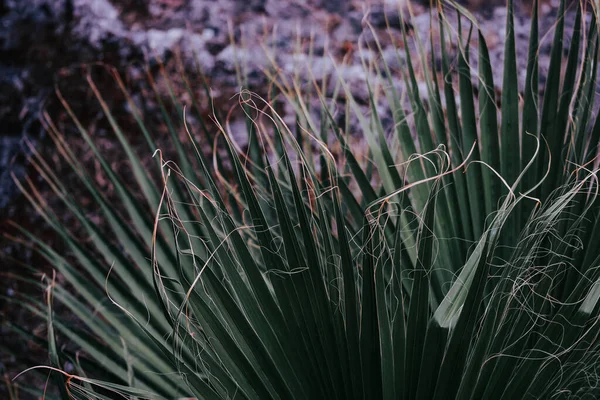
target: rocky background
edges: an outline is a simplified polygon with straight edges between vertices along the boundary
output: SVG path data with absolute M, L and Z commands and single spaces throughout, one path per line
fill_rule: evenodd
M 324 74 L 332 71 L 330 55 L 340 59 L 346 55 L 351 62 L 341 71 L 348 83 L 365 82 L 359 58 L 369 56 L 356 50 L 359 39 L 368 42 L 372 40 L 365 28 L 365 17 L 377 30 L 385 31 L 387 14 L 393 31 L 399 34 L 398 3 L 403 6 L 405 0 L 142 0 L 0 0 L 0 231 L 5 232 L 9 218 L 27 226 L 37 226 L 40 222 L 18 193 L 11 175 L 21 178 L 30 173 L 26 161 L 30 151 L 27 142 L 42 151 L 50 146 L 39 121 L 41 109 L 54 109 L 48 102 L 64 70 L 74 70 L 78 65 L 99 61 L 112 65 L 127 76 L 139 76 L 147 62 L 152 66 L 157 56 L 167 63 L 178 55 L 186 69 L 193 71 L 196 58 L 216 96 L 226 99 L 239 89 L 235 71 L 236 57 L 247 65 L 249 89 L 258 89 L 264 81 L 260 70 L 269 63 L 262 44 L 267 43 L 274 53 L 280 66 L 291 71 L 300 60 L 295 52 L 296 37 L 314 38 L 313 72 Z M 461 2 L 477 15 L 489 46 L 493 65 L 501 65 L 506 13 L 501 0 Z M 20 287 L 18 281 L 9 277 L 23 268 L 14 260 L 33 262 L 31 253 L 0 236 L 0 260 L 3 276 L 0 295 L 11 297 Z M 516 27 L 519 62 L 524 75 L 531 8 L 529 0 L 517 1 Z M 411 28 L 425 35 L 429 29 L 429 1 L 413 0 L 412 4 L 416 17 Z M 545 0 L 540 7 L 542 34 L 549 32 L 555 19 L 558 0 Z M 27 366 L 5 353 L 0 358 L 0 373 L 10 376 Z M 34 323 L 3 303 L 1 317 L 27 326 Z M 383 56 L 392 68 L 400 68 L 391 40 L 383 41 Z M 31 351 L 2 327 L 0 342 L 5 346 L 23 346 L 24 351 Z M 540 53 L 540 64 L 544 65 L 550 50 L 546 44 Z M 496 69 L 495 83 L 501 82 L 502 70 Z M 574 18 L 566 18 L 567 25 L 572 25 Z M 46 361 L 40 349 L 41 364 Z M 5 398 L 1 386 L 0 397 Z M 275 29 L 277 36 L 269 35 Z
M 267 33 L 276 28 L 277 39 L 268 38 L 276 52 L 279 64 L 290 68 L 296 61 L 294 50 L 297 36 L 307 39 L 314 34 L 315 44 L 314 72 L 326 73 L 332 67 L 328 56 L 321 57 L 326 41 L 331 55 L 341 56 L 355 48 L 364 26 L 363 18 L 368 11 L 368 20 L 378 29 L 386 29 L 385 11 L 393 29 L 399 30 L 397 5 L 407 0 L 373 0 L 369 2 L 338 0 L 294 0 L 288 1 L 266 0 L 0 0 L 0 216 L 6 215 L 9 204 L 16 194 L 10 173 L 20 176 L 25 174 L 23 136 L 35 142 L 44 137 L 38 119 L 44 101 L 53 90 L 57 72 L 63 68 L 83 63 L 101 61 L 116 66 L 121 70 L 134 68 L 133 64 L 157 56 L 168 60 L 176 49 L 181 52 L 185 65 L 192 68 L 195 53 L 217 96 L 223 91 L 228 92 L 237 87 L 234 63 L 235 57 L 248 63 L 249 86 L 259 86 L 261 78 L 260 69 L 269 63 L 261 45 L 267 38 Z M 481 27 L 486 36 L 494 65 L 501 62 L 505 16 L 502 0 L 482 1 L 464 1 L 473 12 L 480 14 Z M 516 25 L 517 34 L 526 44 L 529 28 L 530 1 L 518 2 Z M 416 16 L 415 27 L 424 34 L 429 30 L 429 13 L 424 1 L 412 2 Z M 541 8 L 543 33 L 554 21 L 556 4 L 545 0 Z M 360 56 L 358 53 L 344 75 L 350 82 L 361 79 Z M 384 43 L 384 56 L 392 66 L 398 63 L 391 43 Z M 526 62 L 526 49 L 522 47 L 519 61 Z M 496 70 L 496 82 L 501 82 L 502 70 Z M 231 44 L 232 39 L 243 45 L 235 46 Z M 542 53 L 540 61 L 542 65 L 546 54 Z M 368 31 L 362 38 L 368 41 Z

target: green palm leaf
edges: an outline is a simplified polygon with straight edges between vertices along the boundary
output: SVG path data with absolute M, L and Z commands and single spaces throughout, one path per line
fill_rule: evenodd
M 352 84 L 344 78 L 345 62 L 335 62 L 334 74 L 323 79 L 302 81 L 298 70 L 292 78 L 276 65 L 264 73 L 272 84 L 266 101 L 245 89 L 238 96 L 245 132 L 234 132 L 218 111 L 211 121 L 202 117 L 200 101 L 186 77 L 179 88 L 161 68 L 165 92 L 148 75 L 162 125 L 172 140 L 172 161 L 155 147 L 161 139 L 159 125 L 147 123 L 119 76 L 107 70 L 129 105 L 132 124 L 124 125 L 89 74 L 90 90 L 113 132 L 132 176 L 119 174 L 66 99 L 57 93 L 77 133 L 87 145 L 114 192 L 104 192 L 51 118 L 44 121 L 64 164 L 93 201 L 103 227 L 90 216 L 88 207 L 70 192 L 70 184 L 39 153 L 32 163 L 53 192 L 53 203 L 42 197 L 32 180 L 19 183 L 23 193 L 66 246 L 62 255 L 22 227 L 22 235 L 64 279 L 65 285 L 52 281 L 48 304 L 24 296 L 16 302 L 49 322 L 46 343 L 62 398 L 204 398 L 293 399 L 550 398 L 561 393 L 592 392 L 598 356 L 600 294 L 599 215 L 597 168 L 600 121 L 594 116 L 599 44 L 597 23 L 585 17 L 596 6 L 579 4 L 565 67 L 562 63 L 566 5 L 563 0 L 558 14 L 543 103 L 538 113 L 539 48 L 538 3 L 534 2 L 525 87 L 518 87 L 513 2 L 508 2 L 501 106 L 497 104 L 489 49 L 474 17 L 452 2 L 438 8 L 428 40 L 440 62 L 439 77 L 426 53 L 424 40 L 405 29 L 413 11 L 401 12 L 403 48 L 396 48 L 403 70 L 394 71 L 383 57 L 363 58 L 366 99 L 359 99 Z M 63 337 L 83 351 L 72 375 L 60 375 L 66 360 L 75 361 L 74 352 L 59 348 Z M 143 136 L 150 164 L 129 138 L 124 126 L 135 126 Z M 59 203 L 79 225 L 77 233 L 65 225 L 51 205 Z M 456 10 L 472 24 L 465 42 L 461 22 L 455 27 L 447 10 Z M 367 25 L 374 38 L 370 52 L 383 55 L 381 33 Z M 78 322 L 53 312 L 55 302 L 71 312 Z M 386 126 L 381 107 L 388 106 L 394 126 Z M 242 149 L 232 138 L 245 134 L 250 144 Z M 293 112 L 284 118 L 278 111 L 285 102 Z M 418 80 L 424 81 L 428 99 L 423 99 Z M 459 42 L 457 55 L 451 54 L 451 40 Z M 339 110 L 346 110 L 346 121 L 340 122 Z M 187 120 L 187 106 L 197 115 Z M 15 333 L 31 335 L 13 325 Z M 478 44 L 471 43 L 475 28 Z M 478 71 L 470 64 L 477 57 Z M 190 104 L 180 101 L 184 92 Z

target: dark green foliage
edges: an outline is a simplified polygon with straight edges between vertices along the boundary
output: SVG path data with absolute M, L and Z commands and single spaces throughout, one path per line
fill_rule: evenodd
M 125 185 L 63 99 L 65 106 L 114 189 L 118 208 L 94 183 L 55 125 L 46 122 L 61 154 L 90 193 L 111 234 L 104 234 L 41 157 L 33 161 L 88 237 L 87 243 L 67 229 L 32 187 L 22 187 L 25 194 L 68 247 L 69 257 L 59 254 L 29 233 L 23 232 L 77 293 L 52 282 L 50 295 L 80 319 L 85 329 L 77 328 L 35 298 L 22 301 L 34 313 L 49 316 L 48 343 L 53 367 L 59 368 L 74 355 L 56 345 L 55 331 L 82 349 L 81 362 L 70 377 L 53 374 L 75 398 L 175 398 L 182 395 L 203 398 L 293 399 L 322 398 L 353 399 L 476 399 L 547 398 L 563 393 L 590 392 L 597 382 L 600 288 L 599 217 L 597 163 L 600 123 L 593 113 L 598 61 L 598 25 L 583 18 L 591 6 L 579 6 L 568 58 L 563 74 L 564 1 L 559 12 L 542 109 L 538 113 L 538 12 L 533 14 L 525 88 L 518 87 L 512 5 L 509 0 L 502 98 L 499 117 L 488 49 L 478 26 L 471 24 L 467 41 L 462 37 L 455 61 L 449 51 L 449 20 L 441 13 L 438 37 L 432 32 L 431 43 L 441 39 L 441 77 L 431 68 L 420 38 L 411 43 L 404 31 L 406 93 L 399 92 L 384 61 L 365 62 L 369 105 L 361 108 L 347 82 L 334 74 L 335 93 L 357 120 L 367 149 L 352 145 L 348 126 L 338 126 L 332 99 L 324 95 L 325 82 L 298 82 L 272 71 L 266 71 L 273 84 L 270 103 L 244 90 L 239 97 L 251 143 L 247 152 L 240 151 L 221 119 L 206 122 L 195 99 L 192 106 L 203 133 L 194 132 L 175 90 L 169 85 L 170 106 L 156 93 L 163 118 L 174 143 L 174 163 L 156 155 L 163 186 L 158 186 L 144 165 L 90 78 L 91 87 L 123 148 L 136 182 Z M 150 151 L 155 151 L 155 136 L 116 76 Z M 377 110 L 383 94 L 392 111 L 395 129 L 388 135 Z M 286 101 L 293 107 L 298 127 L 288 127 L 275 110 L 275 103 Z M 422 100 L 417 83 L 418 70 L 425 81 L 429 99 Z M 478 80 L 471 80 L 474 51 L 479 61 Z M 179 122 L 168 115 L 171 105 L 185 119 Z M 318 99 L 320 120 L 310 111 Z M 207 150 L 216 152 L 213 164 Z M 312 97 L 302 90 L 311 85 Z M 155 219 L 144 210 L 157 211 Z M 194 97 L 186 79 L 186 92 Z

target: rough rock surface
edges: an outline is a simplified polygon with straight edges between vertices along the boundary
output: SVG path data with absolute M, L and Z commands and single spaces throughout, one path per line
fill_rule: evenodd
M 269 64 L 264 45 L 270 49 L 271 54 L 284 69 L 293 69 L 302 61 L 295 53 L 297 36 L 307 40 L 314 38 L 312 68 L 317 77 L 332 70 L 331 55 L 340 57 L 353 50 L 352 62 L 341 72 L 352 84 L 364 82 L 364 73 L 359 66 L 362 57 L 368 60 L 374 56 L 368 50 L 356 51 L 359 38 L 364 44 L 372 44 L 372 35 L 364 27 L 364 15 L 377 30 L 385 30 L 387 16 L 392 30 L 400 31 L 397 8 L 407 0 L 371 0 L 368 4 L 358 1 L 306 0 L 302 1 L 250 0 L 1 0 L 0 5 L 0 120 L 0 214 L 4 214 L 15 191 L 10 174 L 22 175 L 25 152 L 22 138 L 27 137 L 34 142 L 42 137 L 37 115 L 41 104 L 53 87 L 55 74 L 60 68 L 84 62 L 103 61 L 121 68 L 130 68 L 131 62 L 157 57 L 168 58 L 175 49 L 180 49 L 185 65 L 192 66 L 196 58 L 209 78 L 217 95 L 224 88 L 238 88 L 235 71 L 236 61 L 245 65 L 250 87 L 258 87 L 264 80 L 260 70 Z M 490 45 L 492 64 L 501 64 L 506 14 L 501 1 L 484 2 L 468 1 L 470 7 L 481 15 L 481 27 Z M 516 31 L 518 37 L 526 42 L 529 31 L 529 1 L 517 6 Z M 428 12 L 422 1 L 412 1 L 416 16 L 413 28 L 424 36 L 430 28 Z M 543 1 L 541 8 L 543 33 L 552 27 L 557 0 Z M 384 57 L 393 68 L 400 68 L 391 41 L 384 41 Z M 525 48 L 518 48 L 518 61 L 524 78 Z M 540 63 L 545 62 L 550 49 L 540 52 Z M 495 81 L 501 83 L 502 70 L 497 67 Z M 567 18 L 567 24 L 573 24 L 573 18 Z M 356 93 L 361 98 L 367 93 Z

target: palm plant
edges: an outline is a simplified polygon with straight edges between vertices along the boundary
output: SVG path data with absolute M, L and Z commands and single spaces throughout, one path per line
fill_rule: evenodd
M 525 88 L 518 88 L 513 6 L 509 0 L 501 99 L 497 99 L 488 49 L 474 18 L 457 4 L 449 5 L 473 22 L 466 36 L 459 20 L 453 25 L 441 3 L 429 40 L 403 32 L 405 45 L 397 49 L 405 91 L 400 91 L 386 60 L 364 61 L 369 103 L 361 106 L 341 74 L 305 81 L 281 73 L 277 66 L 264 72 L 269 79 L 268 102 L 246 90 L 239 94 L 239 108 L 246 114 L 248 145 L 245 152 L 233 140 L 225 118 L 215 114 L 212 123 L 204 119 L 187 78 L 181 78 L 191 102 L 189 112 L 165 74 L 172 107 L 182 119 L 177 123 L 157 88 L 157 103 L 173 140 L 174 161 L 166 161 L 155 151 L 156 170 L 143 164 L 91 77 L 89 83 L 124 151 L 136 182 L 126 185 L 64 98 L 62 103 L 114 189 L 119 208 L 99 189 L 50 117 L 45 122 L 60 154 L 92 197 L 111 233 L 103 232 L 44 159 L 36 154 L 32 163 L 81 226 L 88 243 L 68 230 L 30 183 L 21 189 L 68 248 L 69 256 L 57 252 L 30 232 L 22 231 L 67 283 L 46 282 L 47 302 L 24 298 L 20 304 L 47 319 L 51 372 L 64 397 L 108 399 L 117 396 L 136 398 L 339 398 L 467 399 L 558 398 L 597 392 L 600 236 L 597 167 L 600 120 L 593 115 L 598 64 L 597 6 L 575 3 L 576 21 L 565 66 L 562 59 L 566 6 L 561 0 L 542 104 L 538 107 L 539 42 L 537 1 L 532 18 Z M 157 139 L 117 74 L 113 75 L 152 153 Z M 393 112 L 393 132 L 387 131 L 379 110 L 383 98 Z M 350 115 L 356 119 L 367 148 L 352 145 Z M 52 312 L 56 301 L 81 320 L 77 325 Z M 295 125 L 286 124 L 276 106 L 286 102 L 294 111 Z M 82 354 L 57 346 L 55 331 L 82 350 Z M 441 66 L 439 78 L 424 48 L 428 40 Z M 472 81 L 473 30 L 477 37 L 478 69 Z M 460 42 L 455 61 L 448 46 L 451 38 Z M 418 78 L 426 83 L 427 100 L 419 93 Z M 339 119 L 339 103 L 345 105 L 346 122 Z M 373 52 L 383 51 L 375 34 Z M 159 170 L 162 186 L 151 177 Z

